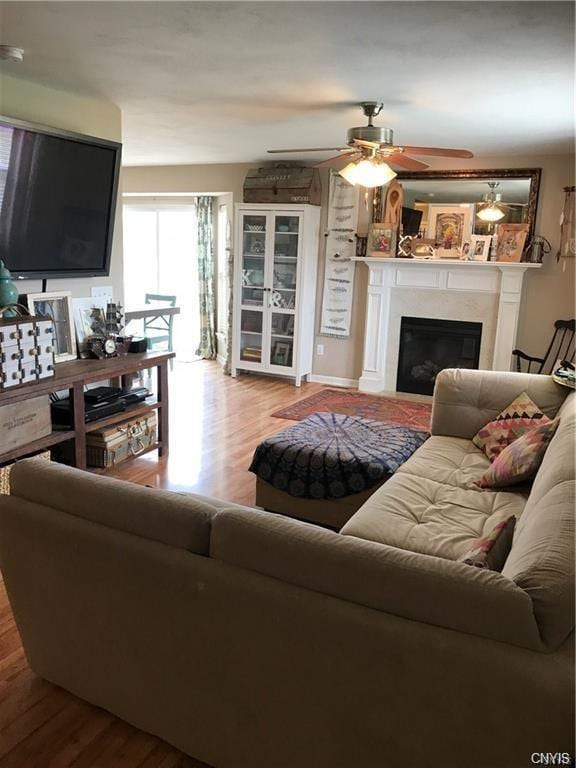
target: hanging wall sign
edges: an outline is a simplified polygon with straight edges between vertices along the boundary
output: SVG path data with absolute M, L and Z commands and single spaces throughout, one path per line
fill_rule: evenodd
M 359 197 L 358 188 L 348 183 L 342 176 L 332 171 L 330 181 L 324 281 L 320 335 L 348 338 L 350 334 L 351 316 L 354 282 L 355 263 L 351 259 L 356 253 L 356 235 Z

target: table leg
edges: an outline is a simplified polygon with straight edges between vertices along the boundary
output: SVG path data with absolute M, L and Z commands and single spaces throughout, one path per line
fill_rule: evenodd
M 158 400 L 160 407 L 158 410 L 158 439 L 161 444 L 158 451 L 159 456 L 168 456 L 169 452 L 169 412 L 168 389 L 168 366 L 167 361 L 163 361 L 157 367 Z
M 75 432 L 74 449 L 74 464 L 77 468 L 86 469 L 87 464 L 86 457 L 85 407 L 83 383 L 75 383 L 70 391 L 72 414 L 72 425 Z

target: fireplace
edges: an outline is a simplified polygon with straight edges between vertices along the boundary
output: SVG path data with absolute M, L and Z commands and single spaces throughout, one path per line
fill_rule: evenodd
M 468 368 L 477 369 L 479 364 L 482 323 L 409 317 L 402 317 L 401 321 L 397 387 L 397 391 L 429 395 L 433 393 L 436 376 L 443 368 Z

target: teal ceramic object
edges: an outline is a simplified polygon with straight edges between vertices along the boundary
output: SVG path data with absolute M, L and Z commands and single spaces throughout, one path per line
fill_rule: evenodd
M 17 316 L 17 312 L 13 309 L 6 309 L 2 310 L 3 307 L 10 307 L 18 303 L 18 291 L 15 284 L 12 282 L 11 275 L 9 271 L 2 260 L 0 260 L 0 314 L 7 318 Z

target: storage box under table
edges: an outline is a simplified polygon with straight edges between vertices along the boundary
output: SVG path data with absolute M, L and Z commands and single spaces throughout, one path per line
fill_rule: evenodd
M 52 433 L 52 426 L 50 408 L 50 400 L 48 395 L 44 395 L 21 402 L 0 406 L 0 455 L 8 453 L 15 449 L 38 440 Z
M 156 411 L 91 432 L 86 437 L 87 465 L 93 467 L 110 468 L 133 456 L 136 456 L 157 443 L 157 420 Z

